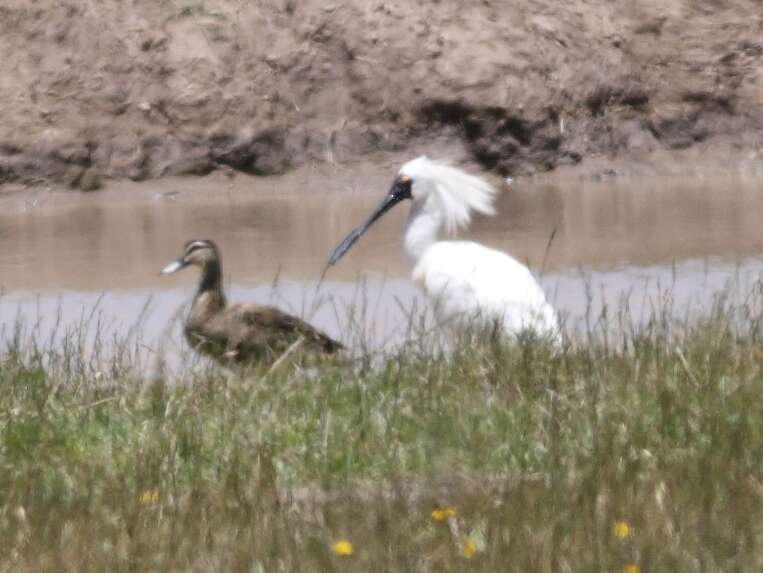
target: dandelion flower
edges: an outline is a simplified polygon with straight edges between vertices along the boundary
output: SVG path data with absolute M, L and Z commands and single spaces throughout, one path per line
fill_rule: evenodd
M 640 569 L 639 565 L 635 564 L 627 564 L 623 569 L 623 573 L 640 573 Z
M 633 529 L 629 523 L 621 520 L 622 521 L 616 521 L 613 526 L 613 533 L 617 538 L 622 540 L 631 537 L 633 533 Z
M 348 540 L 343 539 L 335 542 L 331 547 L 334 553 L 339 556 L 349 556 L 353 554 L 354 550 L 353 544 Z
M 149 489 L 151 490 L 146 490 L 140 494 L 139 499 L 140 504 L 145 505 L 154 505 L 158 503 L 160 499 L 160 493 L 158 489 Z
M 437 508 L 432 511 L 431 514 L 432 519 L 437 522 L 440 523 L 444 522 L 451 518 L 455 517 L 457 513 L 456 512 L 455 508 L 449 507 L 442 508 Z
M 477 555 L 479 551 L 479 547 L 476 541 L 472 538 L 468 538 L 463 542 L 462 552 L 463 556 L 468 559 L 471 559 Z

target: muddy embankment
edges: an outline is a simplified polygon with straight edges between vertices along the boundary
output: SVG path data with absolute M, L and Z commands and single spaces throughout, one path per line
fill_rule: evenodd
M 149 179 L 166 175 L 204 174 L 221 167 L 257 174 L 277 174 L 309 160 L 344 162 L 374 150 L 404 150 L 431 137 L 461 142 L 469 157 L 503 175 L 542 172 L 595 155 L 630 157 L 661 150 L 723 146 L 747 156 L 763 154 L 763 6 L 759 0 L 598 0 L 567 2 L 540 0 L 347 1 L 285 0 L 244 3 L 231 0 L 105 1 L 9 0 L 0 5 L 0 182 L 63 183 L 86 190 L 98 187 L 104 178 Z

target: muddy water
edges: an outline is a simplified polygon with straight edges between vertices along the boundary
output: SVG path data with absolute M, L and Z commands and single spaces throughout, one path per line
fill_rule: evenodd
M 307 317 L 334 336 L 347 338 L 348 330 L 363 330 L 376 346 L 401 337 L 410 307 L 420 304 L 418 291 L 407 279 L 408 269 L 400 249 L 400 233 L 408 207 L 399 207 L 384 219 L 328 275 L 319 290 L 316 285 L 332 248 L 375 206 L 389 184 L 392 165 L 378 164 L 358 169 L 307 168 L 281 178 L 215 177 L 138 184 L 118 183 L 101 193 L 85 195 L 45 189 L 0 194 L 0 329 L 6 342 L 17 319 L 44 336 L 56 324 L 70 326 L 96 315 L 105 331 L 123 333 L 138 322 L 145 348 L 178 354 L 182 348 L 176 320 L 193 292 L 197 276 L 191 269 L 170 277 L 158 276 L 163 265 L 179 255 L 183 243 L 190 238 L 212 238 L 221 246 L 231 299 L 270 302 Z M 714 179 L 662 179 L 538 184 L 526 179 L 502 190 L 495 219 L 478 219 L 466 236 L 508 251 L 541 273 L 544 288 L 571 326 L 580 325 L 591 306 L 618 305 L 629 295 L 633 314 L 644 314 L 659 298 L 659 289 L 671 288 L 676 307 L 706 308 L 714 293 L 732 279 L 746 284 L 756 279 L 763 267 L 763 182 L 756 179 L 730 177 Z M 363 317 L 347 314 L 351 304 L 366 309 Z

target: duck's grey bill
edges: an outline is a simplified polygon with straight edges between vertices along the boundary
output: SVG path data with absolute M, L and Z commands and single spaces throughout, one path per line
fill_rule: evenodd
M 401 196 L 389 193 L 384 200 L 365 223 L 352 231 L 340 244 L 335 250 L 331 256 L 328 263 L 331 266 L 338 262 L 363 234 L 383 215 L 395 205 L 402 200 Z
M 171 274 L 183 268 L 186 265 L 180 260 L 175 260 L 167 265 L 161 270 L 161 274 Z

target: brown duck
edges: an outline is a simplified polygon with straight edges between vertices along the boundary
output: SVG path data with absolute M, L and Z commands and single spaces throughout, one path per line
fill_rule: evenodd
M 341 349 L 342 345 L 304 321 L 272 307 L 253 304 L 235 304 L 227 305 L 222 286 L 222 269 L 220 251 L 212 240 L 193 240 L 186 243 L 183 255 L 162 269 L 162 274 L 171 274 L 191 265 L 201 267 L 201 279 L 184 328 L 185 337 L 192 348 L 223 363 L 251 364 L 272 362 L 293 351 L 321 355 L 331 355 Z

